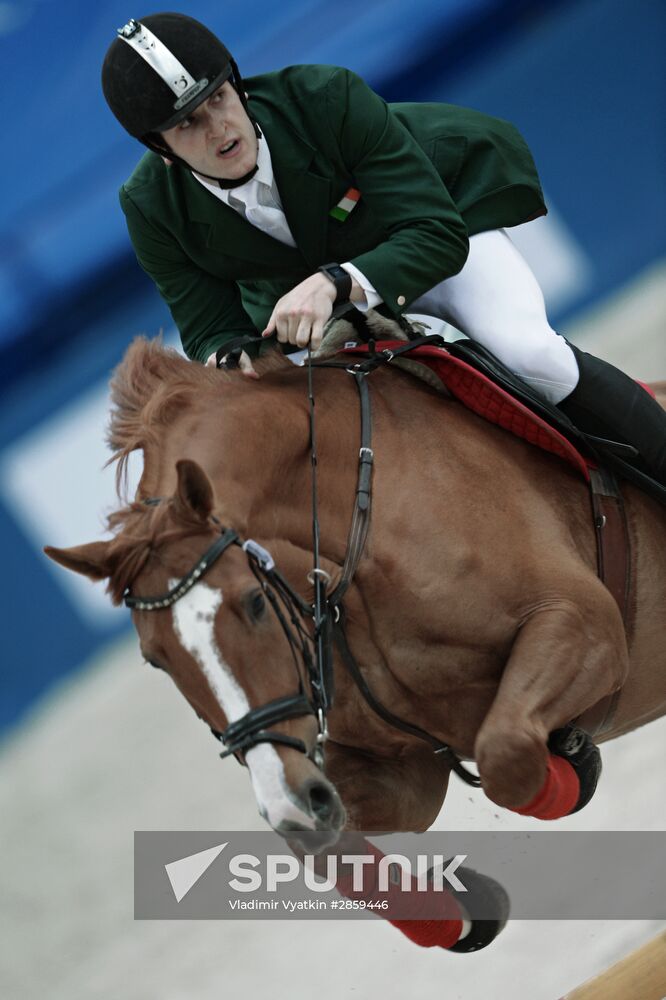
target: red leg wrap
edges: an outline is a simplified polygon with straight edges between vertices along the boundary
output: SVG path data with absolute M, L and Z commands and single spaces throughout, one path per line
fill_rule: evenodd
M 452 947 L 458 940 L 462 932 L 462 920 L 390 920 L 389 922 L 398 929 L 413 942 L 423 947 L 431 947 L 438 946 L 446 949 Z
M 570 814 L 578 802 L 580 791 L 580 783 L 577 775 L 571 764 L 562 757 L 550 753 L 548 761 L 548 771 L 546 780 L 540 792 L 528 804 L 513 810 L 518 814 L 531 816 L 544 820 L 550 820 L 557 819 Z
M 423 947 L 436 947 L 449 948 L 457 942 L 462 932 L 463 927 L 461 910 L 456 899 L 447 891 L 437 891 L 402 893 L 399 886 L 389 885 L 388 892 L 380 892 L 377 887 L 356 891 L 352 887 L 352 876 L 347 877 L 338 877 L 337 888 L 340 893 L 350 899 L 370 901 L 387 900 L 390 906 L 399 901 L 403 913 L 406 907 L 415 915 L 396 919 L 387 918 L 389 922 L 415 943 Z M 419 919 L 425 897 L 430 903 L 435 897 L 441 913 L 441 919 Z M 383 856 L 382 852 L 366 841 L 365 853 L 374 855 L 378 863 Z M 381 915 L 383 910 L 373 910 L 377 915 Z

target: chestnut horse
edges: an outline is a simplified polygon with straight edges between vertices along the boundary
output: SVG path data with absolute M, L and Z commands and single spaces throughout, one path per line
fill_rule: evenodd
M 344 601 L 348 642 L 374 695 L 395 715 L 412 722 L 476 763 L 484 793 L 501 806 L 519 810 L 539 793 L 547 776 L 549 733 L 588 713 L 611 692 L 620 691 L 611 725 L 594 735 L 598 742 L 614 738 L 666 712 L 666 646 L 663 629 L 666 594 L 666 520 L 661 506 L 629 485 L 625 491 L 634 559 L 635 604 L 628 636 L 614 599 L 597 577 L 595 540 L 587 484 L 566 464 L 509 435 L 403 373 L 386 369 L 372 374 L 374 473 L 372 525 L 365 550 Z M 313 601 L 310 449 L 306 373 L 275 352 L 258 361 L 259 381 L 190 363 L 157 342 L 135 340 L 114 377 L 110 437 L 120 481 L 130 452 L 143 450 L 144 466 L 136 500 L 111 516 L 112 540 L 46 552 L 59 563 L 94 580 L 106 579 L 115 604 L 130 590 L 136 596 L 166 593 L 186 575 L 226 528 L 261 545 L 305 605 Z M 318 733 L 314 715 L 301 713 L 271 726 L 285 742 L 259 742 L 244 753 L 260 811 L 275 830 L 425 830 L 433 823 L 445 796 L 452 761 L 409 733 L 392 727 L 371 709 L 339 659 L 334 662 L 336 693 L 322 768 L 313 752 Z M 256 564 L 238 544 L 230 544 L 204 577 L 160 609 L 137 607 L 132 614 L 146 661 L 167 671 L 195 711 L 216 733 L 275 699 L 293 695 L 304 667 L 285 637 L 301 635 L 275 615 Z M 321 565 L 335 584 L 340 578 L 355 494 L 359 431 L 357 389 L 345 370 L 315 369 Z

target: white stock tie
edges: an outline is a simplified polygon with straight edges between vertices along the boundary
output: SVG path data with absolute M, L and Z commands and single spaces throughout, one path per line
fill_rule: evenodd
M 292 235 L 285 215 L 280 203 L 274 179 L 270 186 L 260 181 L 250 182 L 247 201 L 243 200 L 231 189 L 228 194 L 228 205 L 243 216 L 252 224 L 272 237 L 289 246 L 295 247 L 296 243 Z

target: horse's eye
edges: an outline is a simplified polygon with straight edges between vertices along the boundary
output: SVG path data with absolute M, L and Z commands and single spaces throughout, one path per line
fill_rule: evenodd
M 156 669 L 163 670 L 165 669 L 158 663 L 152 660 L 148 659 L 146 660 L 147 664 Z
M 265 597 L 261 591 L 254 591 L 250 598 L 248 609 L 251 617 L 256 620 L 260 619 L 265 611 L 266 605 Z

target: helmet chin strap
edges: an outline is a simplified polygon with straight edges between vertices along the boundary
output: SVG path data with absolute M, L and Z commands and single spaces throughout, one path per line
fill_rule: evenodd
M 218 178 L 210 178 L 211 180 L 215 180 L 221 189 L 225 189 L 226 190 L 236 188 L 241 186 L 248 182 L 256 173 L 258 169 L 258 164 L 255 164 L 254 168 L 253 168 L 241 178 L 234 180 L 225 180 Z

